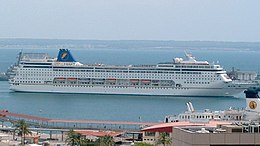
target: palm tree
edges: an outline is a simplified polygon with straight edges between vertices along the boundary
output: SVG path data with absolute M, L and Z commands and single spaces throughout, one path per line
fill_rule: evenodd
M 163 133 L 160 133 L 158 139 L 157 137 L 156 145 L 164 144 L 162 145 L 165 146 L 171 145 L 172 142 L 171 138 L 170 138 L 168 133 L 164 132 L 161 132 Z
M 27 128 L 29 128 L 26 122 L 24 121 L 26 120 L 18 120 L 15 125 L 15 131 L 18 131 L 18 135 L 22 136 L 21 137 L 21 144 L 24 145 L 25 137 L 25 135 L 32 134 L 32 132 Z
M 106 135 L 104 136 L 103 136 L 97 139 L 96 141 L 96 145 L 99 146 L 114 146 L 115 144 L 115 142 L 112 136 Z
M 85 146 L 89 144 L 90 142 L 90 140 L 89 140 L 84 137 L 79 133 L 75 132 L 72 128 L 67 134 L 67 137 L 65 141 L 69 144 L 67 145 L 74 146 Z
M 72 129 L 68 132 L 66 140 L 67 143 L 68 141 L 68 145 L 74 146 L 79 145 L 83 142 L 81 142 L 82 138 L 81 140 L 81 134 L 77 133 Z

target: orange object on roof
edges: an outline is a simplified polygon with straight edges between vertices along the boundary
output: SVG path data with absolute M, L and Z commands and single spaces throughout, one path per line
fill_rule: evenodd
M 93 136 L 100 137 L 108 135 L 113 137 L 118 136 L 123 134 L 123 132 L 108 131 L 104 131 L 90 130 L 75 130 L 75 132 L 80 133 L 82 135 L 89 136 Z

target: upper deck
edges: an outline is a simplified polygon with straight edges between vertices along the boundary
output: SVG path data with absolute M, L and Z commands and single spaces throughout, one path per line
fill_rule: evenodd
M 82 69 L 86 68 L 113 69 L 118 69 L 123 70 L 121 69 L 144 70 L 172 70 L 193 71 L 222 71 L 223 69 L 220 65 L 210 64 L 206 61 L 198 61 L 190 54 L 186 54 L 187 59 L 185 61 L 181 58 L 175 58 L 173 61 L 169 62 L 164 62 L 156 64 L 150 65 L 143 65 L 145 64 L 137 65 L 119 65 L 97 64 L 82 64 L 79 62 L 75 61 L 71 54 L 69 50 L 61 49 L 57 58 L 52 58 L 46 53 L 22 53 L 20 59 L 19 63 L 27 67 L 31 66 L 35 66 L 34 67 L 38 65 L 40 66 L 44 65 L 45 66 L 51 66 L 57 68 L 57 67 L 62 68 L 67 68 Z M 66 61 L 66 57 L 68 58 Z

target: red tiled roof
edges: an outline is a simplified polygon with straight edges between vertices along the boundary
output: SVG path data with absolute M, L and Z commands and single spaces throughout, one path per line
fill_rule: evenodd
M 48 121 L 51 122 L 56 122 L 71 123 L 78 123 L 93 124 L 110 124 L 114 125 L 112 124 L 118 125 L 116 124 L 120 125 L 118 124 L 123 125 L 155 125 L 160 123 L 150 122 L 133 122 L 117 121 L 110 121 L 94 120 L 68 120 L 56 119 L 52 119 Z
M 120 132 L 110 131 L 102 131 L 88 130 L 75 130 L 75 132 L 82 134 L 80 135 L 90 136 L 94 136 L 101 137 L 107 135 L 111 136 L 113 137 L 118 136 L 124 133 Z

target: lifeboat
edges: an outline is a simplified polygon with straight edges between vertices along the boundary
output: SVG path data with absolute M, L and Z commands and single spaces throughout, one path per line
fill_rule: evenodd
M 66 78 L 55 78 L 55 80 L 62 81 L 66 80 L 64 79 Z
M 106 81 L 113 82 L 117 81 L 116 80 L 115 78 L 107 78 Z
M 139 82 L 139 79 L 130 79 L 130 82 L 135 83 Z
M 76 81 L 78 79 L 76 78 L 67 78 L 67 80 L 72 81 Z
M 150 80 L 141 80 L 142 83 L 150 83 L 152 81 Z

